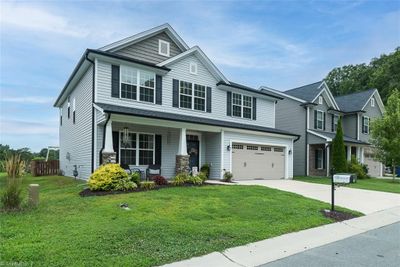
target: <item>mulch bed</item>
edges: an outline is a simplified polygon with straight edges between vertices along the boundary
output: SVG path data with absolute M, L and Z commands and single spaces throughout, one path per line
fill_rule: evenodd
M 321 212 L 325 217 L 333 219 L 337 222 L 338 222 L 355 218 L 360 216 L 358 216 L 348 212 L 336 211 L 325 210 L 321 210 Z
M 177 187 L 192 187 L 211 186 L 215 186 L 219 184 L 213 184 L 205 183 L 201 185 L 195 185 L 186 183 L 186 184 L 180 186 L 176 186 L 171 184 L 165 185 L 156 185 L 155 188 L 149 190 L 147 189 L 141 188 L 139 187 L 131 190 L 121 191 L 92 191 L 88 188 L 86 188 L 80 192 L 79 193 L 80 197 L 100 196 L 108 195 L 121 194 L 133 193 L 147 191 L 158 190 L 166 188 Z

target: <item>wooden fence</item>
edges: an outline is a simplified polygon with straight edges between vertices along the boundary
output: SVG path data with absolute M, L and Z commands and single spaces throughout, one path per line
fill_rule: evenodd
M 31 172 L 33 176 L 37 176 L 54 175 L 58 175 L 59 171 L 59 160 L 50 160 L 48 161 L 31 161 Z

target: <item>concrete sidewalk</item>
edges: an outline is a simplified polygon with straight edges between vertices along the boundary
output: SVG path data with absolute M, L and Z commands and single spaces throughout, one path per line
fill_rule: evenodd
M 362 213 L 367 214 L 382 210 L 388 209 L 393 207 L 400 206 L 400 194 L 391 193 L 376 191 L 351 188 L 343 186 L 335 189 L 335 205 L 362 212 Z M 331 186 L 327 185 L 290 180 L 250 180 L 248 181 L 237 181 L 237 184 L 242 185 L 259 185 L 299 194 L 309 198 L 315 199 L 329 203 L 331 202 Z
M 210 254 L 166 265 L 164 266 L 172 266 L 181 267 L 186 266 L 190 267 L 199 266 L 213 266 L 226 267 L 230 266 L 234 267 L 241 266 L 257 266 L 314 248 L 360 234 L 375 229 L 398 222 L 400 222 L 400 206 L 377 212 L 375 212 L 365 216 L 341 222 L 326 225 L 297 232 L 287 234 L 273 238 L 264 240 L 238 247 L 228 249 L 222 252 L 214 252 Z

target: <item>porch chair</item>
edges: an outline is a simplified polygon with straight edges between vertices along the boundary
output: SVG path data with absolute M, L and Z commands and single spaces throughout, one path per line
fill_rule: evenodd
M 158 164 L 150 164 L 146 170 L 146 180 L 151 180 L 152 177 L 157 175 L 161 175 L 161 166 Z

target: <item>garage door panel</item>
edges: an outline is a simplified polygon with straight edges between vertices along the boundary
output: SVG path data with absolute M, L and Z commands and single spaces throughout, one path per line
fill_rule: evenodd
M 267 146 L 247 144 L 232 144 L 232 170 L 234 179 L 240 180 L 247 179 L 279 179 L 284 177 L 284 168 L 285 164 L 284 149 Z

